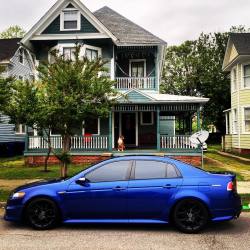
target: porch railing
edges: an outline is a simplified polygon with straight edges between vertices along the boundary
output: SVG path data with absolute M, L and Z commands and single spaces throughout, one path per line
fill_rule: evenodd
M 161 135 L 160 138 L 160 143 L 161 149 L 193 149 L 197 148 L 193 145 L 192 144 L 189 139 L 190 136 L 185 135 L 169 136 Z
M 116 80 L 116 88 L 119 89 L 130 89 L 134 88 L 139 89 L 155 89 L 155 77 L 117 77 Z
M 107 150 L 108 148 L 108 136 L 97 136 L 93 135 L 95 136 L 75 136 L 71 137 L 71 150 Z M 36 136 L 30 136 L 28 139 L 28 150 L 48 149 L 48 140 L 47 140 L 42 137 Z M 62 137 L 60 136 L 51 136 L 50 141 L 51 139 L 51 144 L 52 148 L 57 149 L 62 149 Z

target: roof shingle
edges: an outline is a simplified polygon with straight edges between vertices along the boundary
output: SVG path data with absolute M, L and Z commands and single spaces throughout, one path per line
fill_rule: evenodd
M 124 45 L 164 45 L 167 43 L 138 25 L 134 23 L 118 13 L 106 6 L 98 10 L 93 13 L 103 24 L 118 40 L 117 44 L 121 46 Z
M 249 55 L 250 53 L 250 33 L 231 33 L 230 36 L 230 38 L 236 49 L 239 55 Z

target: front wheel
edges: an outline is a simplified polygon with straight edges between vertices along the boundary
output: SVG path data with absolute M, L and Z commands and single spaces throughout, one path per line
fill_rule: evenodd
M 196 233 L 203 229 L 206 225 L 208 223 L 209 215 L 207 209 L 203 203 L 197 200 L 191 199 L 186 199 L 181 201 L 180 201 L 176 206 L 173 213 L 173 219 L 176 226 L 179 230 L 185 233 Z
M 59 216 L 58 209 L 56 205 L 52 200 L 45 198 L 37 198 L 29 203 L 27 207 L 25 212 L 25 216 L 27 221 L 32 227 L 36 229 L 43 230 L 50 229 L 56 226 L 59 220 Z

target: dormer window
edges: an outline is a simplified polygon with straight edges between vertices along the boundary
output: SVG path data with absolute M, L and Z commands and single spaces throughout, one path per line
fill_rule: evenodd
M 79 11 L 75 9 L 71 9 L 67 8 L 61 14 L 61 31 L 79 30 L 80 30 L 80 26 L 81 24 L 80 22 L 81 16 Z

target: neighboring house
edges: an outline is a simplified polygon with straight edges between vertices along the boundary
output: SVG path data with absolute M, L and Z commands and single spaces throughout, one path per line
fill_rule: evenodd
M 225 56 L 223 66 L 223 70 L 230 73 L 231 79 L 231 108 L 225 111 L 226 119 L 226 135 L 223 142 L 224 150 L 229 151 L 236 151 L 240 153 L 250 153 L 250 33 L 233 33 L 230 34 Z
M 5 70 L 1 75 L 3 77 L 9 77 L 11 76 L 17 79 L 22 80 L 29 79 L 33 78 L 34 69 L 33 62 L 30 52 L 23 47 L 19 44 L 21 40 L 20 38 L 15 38 L 11 39 L 0 39 L 0 66 L 3 66 Z M 9 117 L 0 114 L 0 156 L 8 156 L 22 153 L 24 148 L 24 144 L 26 129 L 24 125 L 17 125 L 9 124 Z
M 86 119 L 84 127 L 80 124 L 76 130 L 76 134 L 71 141 L 71 152 L 73 156 L 73 163 L 88 160 L 93 161 L 107 157 L 128 154 L 149 154 L 162 152 L 163 155 L 172 155 L 199 164 L 200 160 L 200 150 L 192 147 L 188 139 L 192 131 L 192 118 L 196 113 L 198 117 L 197 129 L 200 129 L 200 109 L 209 99 L 198 97 L 178 96 L 159 93 L 159 88 L 164 57 L 166 42 L 137 25 L 108 7 L 104 7 L 92 13 L 78 0 L 59 0 L 52 7 L 33 27 L 21 41 L 22 45 L 35 53 L 37 62 L 44 60 L 52 60 L 50 53 L 54 48 L 69 58 L 73 58 L 76 42 L 82 44 L 81 55 L 85 55 L 91 59 L 101 57 L 108 61 L 107 65 L 110 78 L 116 81 L 115 87 L 128 98 L 121 96 L 117 99 L 118 104 L 114 106 L 108 119 Z M 28 163 L 35 164 L 43 161 L 48 145 L 42 138 L 38 137 L 35 130 L 33 135 L 28 135 L 25 154 Z M 125 138 L 126 153 L 118 153 L 116 150 L 118 137 L 122 134 Z M 53 148 L 62 148 L 61 137 L 54 131 L 52 135 Z

